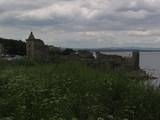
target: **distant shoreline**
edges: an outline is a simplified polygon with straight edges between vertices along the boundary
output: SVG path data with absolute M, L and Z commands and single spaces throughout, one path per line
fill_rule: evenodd
M 132 48 L 123 48 L 125 49 L 121 48 L 73 48 L 71 49 L 78 50 L 83 50 L 96 52 L 100 51 L 101 52 L 130 52 L 134 51 L 145 52 L 160 52 L 160 49 L 156 48 L 158 49 L 155 48 L 155 49 L 150 48 L 152 49 L 147 49 L 143 48 L 145 49 L 141 48 L 137 49 L 139 48 L 136 49 Z

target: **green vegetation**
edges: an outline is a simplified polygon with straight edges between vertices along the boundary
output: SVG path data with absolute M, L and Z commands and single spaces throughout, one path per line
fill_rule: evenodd
M 16 55 L 26 55 L 26 43 L 20 40 L 7 39 L 1 38 L 0 39 L 0 44 L 2 44 L 2 46 L 3 46 L 5 50 L 4 51 L 5 54 Z
M 140 79 L 142 77 L 129 77 L 131 73 L 123 71 L 116 72 L 110 71 L 100 71 L 89 67 L 81 63 L 74 62 L 70 62 L 53 64 L 41 64 L 29 62 L 9 63 L 1 62 L 0 75 L 0 119 L 3 120 L 71 120 L 76 117 L 79 120 L 88 120 L 86 119 L 95 120 L 99 119 L 112 120 L 160 120 L 160 89 L 155 90 L 150 87 L 144 86 L 142 81 Z

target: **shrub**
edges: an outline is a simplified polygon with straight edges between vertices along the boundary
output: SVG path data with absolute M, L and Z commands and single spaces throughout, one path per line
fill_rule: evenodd
M 159 120 L 160 116 L 160 110 L 159 112 L 160 104 L 159 105 L 160 97 L 160 91 L 145 86 L 136 80 L 130 79 L 125 71 L 115 73 L 111 71 L 105 72 L 99 71 L 86 66 L 80 63 L 74 62 L 69 62 L 61 64 L 40 64 L 28 65 L 18 64 L 14 66 L 7 67 L 0 71 L 0 119 L 23 120 L 53 120 L 64 119 L 69 120 L 73 118 L 77 118 L 80 120 L 94 119 L 101 118 L 109 120 L 113 119 L 116 120 Z

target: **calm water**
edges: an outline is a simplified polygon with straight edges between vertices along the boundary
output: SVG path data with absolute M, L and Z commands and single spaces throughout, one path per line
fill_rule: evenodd
M 154 80 L 150 80 L 149 83 L 154 86 L 157 87 L 159 87 L 160 85 L 160 52 L 140 52 L 140 65 L 141 69 L 145 70 L 147 73 L 155 77 L 156 77 L 158 78 Z M 120 55 L 124 57 L 131 57 L 132 53 L 130 52 L 105 52 L 105 54 L 109 54 Z
M 148 71 L 146 72 L 152 75 L 153 76 L 158 78 L 154 80 L 152 80 L 150 82 L 150 84 L 156 86 L 154 87 L 159 87 L 160 85 L 160 52 L 141 52 L 140 55 L 140 67 L 146 71 Z

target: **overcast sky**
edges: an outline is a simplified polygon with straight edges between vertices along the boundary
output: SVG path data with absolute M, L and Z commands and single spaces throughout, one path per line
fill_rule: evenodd
M 10 38 L 17 39 L 25 40 L 30 32 L 30 30 L 34 32 L 36 37 L 44 40 L 46 44 L 48 44 L 63 47 L 93 48 L 108 47 L 151 47 L 160 48 L 160 0 L 0 0 L 0 37 Z

